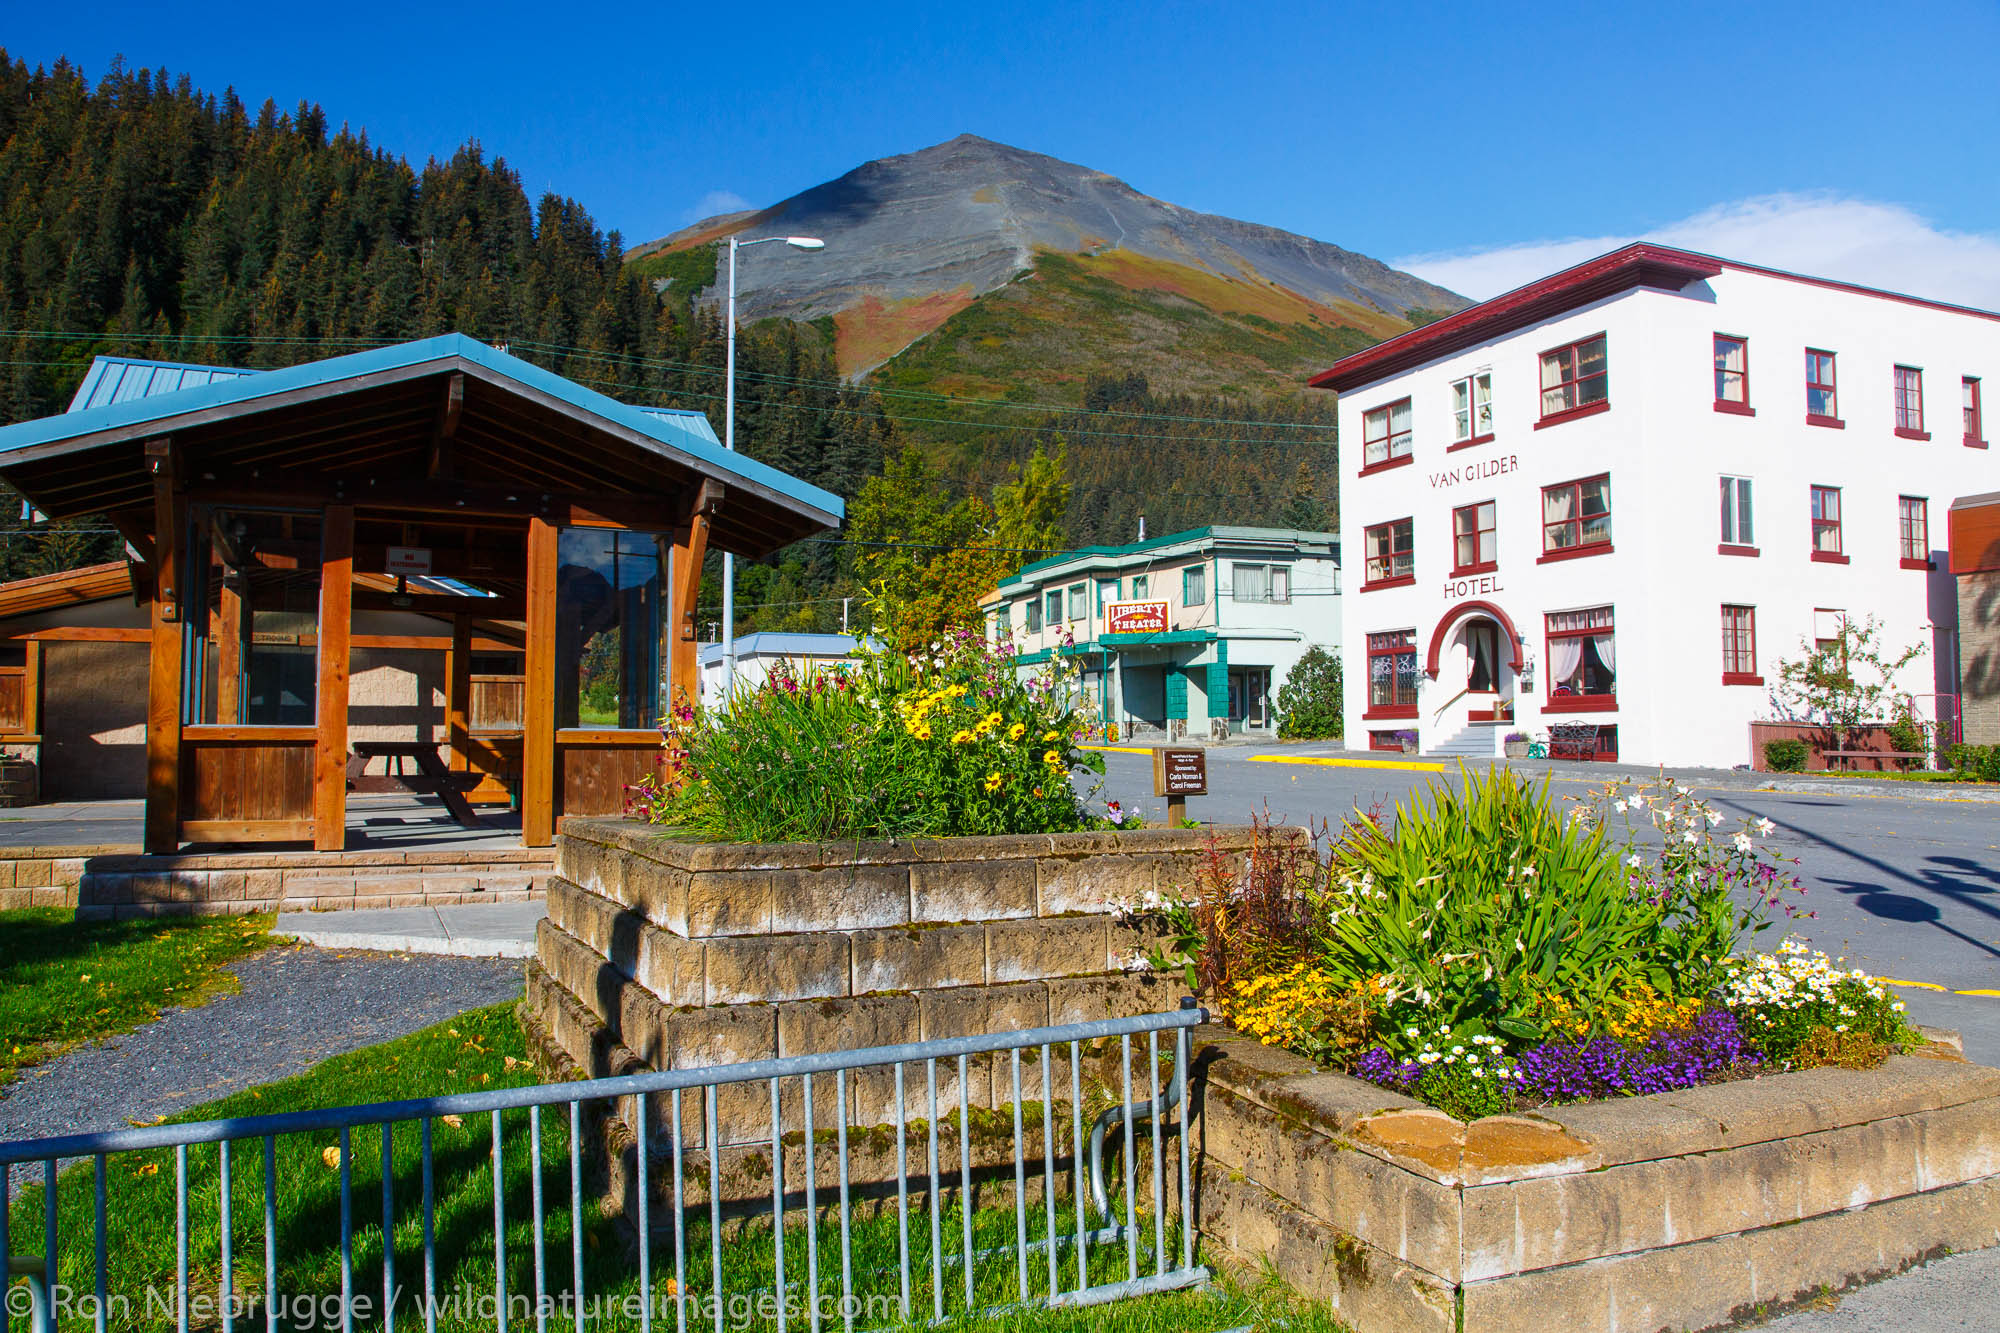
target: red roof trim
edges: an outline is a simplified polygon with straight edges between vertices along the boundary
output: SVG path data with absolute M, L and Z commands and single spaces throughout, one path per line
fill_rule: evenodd
M 1716 276 L 1726 269 L 1950 313 L 2000 321 L 2000 313 L 1839 281 L 1784 271 L 1649 243 L 1635 243 L 1511 291 L 1342 359 L 1307 382 L 1310 386 L 1346 392 L 1376 382 L 1430 361 L 1601 299 L 1643 286 L 1677 291 L 1691 282 Z
M 1678 291 L 1689 283 L 1713 277 L 1723 271 L 1721 261 L 1665 247 L 1641 243 L 1626 247 L 1466 309 L 1342 359 L 1331 368 L 1308 381 L 1311 387 L 1348 391 L 1612 295 L 1643 285 Z

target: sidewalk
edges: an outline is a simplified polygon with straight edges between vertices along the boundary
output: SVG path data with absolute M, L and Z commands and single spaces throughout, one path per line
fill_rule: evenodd
M 533 958 L 537 925 L 547 913 L 543 901 L 362 910 L 335 912 L 281 912 L 271 932 L 322 948 L 452 955 L 464 957 Z

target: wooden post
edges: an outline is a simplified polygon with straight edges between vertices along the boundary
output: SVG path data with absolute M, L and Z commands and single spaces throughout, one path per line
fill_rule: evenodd
M 147 771 L 143 850 L 150 854 L 170 854 L 178 849 L 183 640 L 177 581 L 184 513 L 178 482 L 177 458 L 170 439 L 148 440 L 144 452 L 154 480 L 154 519 L 147 719 Z
M 36 640 L 29 640 L 25 645 L 25 665 L 23 687 L 22 732 L 39 737 L 42 731 L 42 688 L 43 644 Z
M 523 846 L 547 846 L 553 843 L 555 819 L 555 716 L 555 635 L 557 619 L 558 530 L 545 519 L 530 518 L 526 549 L 525 667 L 521 814 Z
M 344 847 L 351 624 L 351 598 L 354 513 L 351 506 L 329 505 L 323 512 L 318 635 L 316 736 L 313 803 L 313 831 L 316 851 L 338 851 Z
M 245 634 L 242 587 L 243 573 L 225 566 L 222 572 L 215 640 L 217 649 L 215 721 L 228 726 L 242 723 L 240 690 Z
M 469 616 L 456 613 L 452 618 L 452 640 L 446 654 L 446 725 L 449 766 L 453 771 L 465 771 L 469 766 L 469 732 L 471 635 Z
M 676 535 L 670 576 L 674 629 L 669 654 L 669 709 L 684 701 L 691 707 L 700 703 L 700 690 L 696 611 L 712 518 L 727 496 L 723 485 L 712 480 L 705 481 L 697 494 L 688 528 Z

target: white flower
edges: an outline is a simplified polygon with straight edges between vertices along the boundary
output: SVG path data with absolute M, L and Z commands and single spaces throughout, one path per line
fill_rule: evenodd
M 1699 841 L 1697 836 L 1694 832 L 1690 831 L 1683 834 L 1683 841 L 1688 845 L 1694 845 Z
M 1732 840 L 1738 852 L 1749 853 L 1752 849 L 1752 843 L 1747 834 L 1738 832 Z
M 1642 858 L 1636 853 L 1629 856 L 1627 862 L 1628 866 L 1636 869 L 1642 865 Z
M 1630 799 L 1631 805 L 1636 808 L 1643 808 L 1646 803 L 1646 799 L 1643 793 L 1634 793 Z
M 1723 821 L 1723 817 L 1718 811 L 1710 810 L 1707 813 L 1707 818 L 1711 828 L 1718 825 Z
M 1755 825 L 1761 835 L 1769 836 L 1775 827 L 1774 823 L 1767 818 L 1760 818 Z
M 1614 803 L 1614 807 L 1617 813 L 1624 814 L 1627 810 L 1627 802 L 1621 798 Z

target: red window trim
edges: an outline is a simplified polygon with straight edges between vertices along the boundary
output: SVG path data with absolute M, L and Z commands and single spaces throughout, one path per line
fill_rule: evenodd
M 1457 442 L 1447 446 L 1446 452 L 1451 452 L 1491 443 L 1495 438 L 1494 432 L 1483 435 L 1475 436 L 1463 441 Z
M 1382 587 L 1403 585 L 1414 581 L 1414 521 L 1410 517 L 1364 526 L 1363 557 L 1364 591 Z M 1386 559 L 1392 568 L 1397 554 L 1409 556 L 1411 570 L 1409 574 L 1373 580 L 1367 580 L 1378 557 L 1369 554 L 1374 532 L 1384 529 L 1393 529 L 1400 525 L 1408 525 L 1410 532 L 1409 544 L 1399 551 L 1392 547 Z
M 1550 696 L 1544 703 L 1541 710 L 1543 714 L 1562 713 L 1614 712 L 1618 710 L 1617 695 L 1567 695 L 1563 696 Z
M 1897 364 L 1892 369 L 1892 411 L 1897 437 L 1927 440 L 1931 437 L 1925 427 L 1923 368 Z M 1905 414 L 1903 380 L 1905 372 L 1914 377 L 1915 425 L 1902 425 L 1900 420 Z
M 1412 682 L 1410 703 L 1377 704 L 1373 701 L 1374 661 L 1377 657 L 1396 658 L 1407 652 L 1416 661 L 1416 637 L 1414 629 L 1370 632 L 1363 637 L 1367 675 L 1364 680 L 1364 720 L 1385 719 L 1415 719 L 1420 704 L 1415 696 L 1416 682 Z M 1403 641 L 1379 647 L 1374 642 L 1378 639 L 1398 638 Z M 1392 669 L 1390 680 L 1393 693 L 1402 693 L 1394 689 L 1395 677 Z
M 1760 547 L 1749 545 L 1722 543 L 1717 546 L 1718 555 L 1748 557 L 1754 558 L 1760 556 Z
M 1834 513 L 1831 519 L 1811 517 L 1809 503 L 1809 550 L 1815 562 L 1849 564 L 1844 548 L 1844 500 L 1842 487 L 1809 484 L 1809 501 L 1817 501 L 1822 493 L 1832 496 Z M 1829 551 L 1821 549 L 1818 544 L 1818 525 L 1829 522 L 1836 539 L 1837 549 Z
M 1415 703 L 1408 705 L 1393 705 L 1377 707 L 1371 707 L 1362 714 L 1363 720 L 1390 720 L 1415 719 L 1418 715 L 1418 707 Z
M 1362 434 L 1362 475 L 1414 461 L 1413 398 L 1409 395 L 1363 411 Z M 1409 407 L 1412 426 L 1408 449 L 1401 456 L 1393 453 L 1393 442 L 1396 436 L 1393 424 L 1395 409 L 1400 406 Z M 1370 418 L 1380 415 L 1385 431 L 1380 438 L 1391 455 L 1381 462 L 1372 465 L 1367 463 L 1368 447 L 1375 440 L 1368 434 Z
M 1844 428 L 1844 422 L 1838 417 L 1837 354 L 1823 349 L 1807 347 L 1805 351 L 1806 363 L 1806 420 L 1808 424 L 1826 426 L 1834 428 Z M 1813 388 L 1824 388 L 1828 393 L 1835 412 L 1828 414 L 1816 414 L 1811 409 Z M 1829 378 L 1824 381 L 1812 379 L 1814 357 L 1825 357 L 1828 363 Z
M 1845 564 L 1851 563 L 1848 555 L 1843 552 L 1830 552 L 1815 550 L 1811 553 L 1811 557 L 1814 562 L 1826 563 Z
M 1497 559 L 1465 565 L 1457 564 L 1458 546 L 1460 535 L 1457 529 L 1457 518 L 1459 513 L 1467 509 L 1476 510 L 1484 505 L 1494 504 L 1494 529 L 1475 529 L 1473 533 L 1473 544 L 1476 552 L 1481 533 L 1490 531 L 1496 533 L 1495 544 L 1497 549 L 1497 502 L 1490 501 L 1476 501 L 1471 504 L 1453 507 L 1451 538 L 1453 549 L 1453 564 L 1451 578 L 1491 572 L 1497 569 Z
M 1541 407 L 1542 397 L 1550 388 L 1540 383 L 1540 374 L 1543 364 L 1552 356 L 1566 354 L 1573 377 L 1562 384 L 1569 386 L 1580 387 L 1587 379 L 1604 381 L 1604 397 L 1594 402 L 1550 413 L 1543 411 L 1536 425 L 1536 429 L 1609 410 L 1608 379 L 1608 333 L 1599 333 L 1543 350 L 1537 357 L 1537 406 Z M 1575 375 L 1578 359 L 1576 354 L 1583 345 L 1601 340 L 1605 346 L 1604 370 L 1589 376 Z
M 1383 462 L 1371 465 L 1364 465 L 1356 475 L 1360 476 L 1366 476 L 1394 469 L 1398 467 L 1410 465 L 1414 462 L 1414 452 L 1394 457 Z
M 1900 568 L 1907 570 L 1919 570 L 1928 571 L 1936 569 L 1934 562 L 1927 559 L 1917 559 L 1903 556 L 1900 560 Z
M 1904 569 L 1930 570 L 1934 567 L 1929 557 L 1930 544 L 1929 539 L 1928 497 L 1899 496 L 1898 509 L 1900 567 Z M 1904 508 L 1909 502 L 1914 502 L 1919 508 L 1922 524 L 1922 555 L 1912 556 L 1907 554 L 1907 539 L 1903 531 L 1905 521 Z
M 1761 674 L 1754 674 L 1723 672 L 1721 683 L 1725 686 L 1746 685 L 1761 686 L 1764 682 Z
M 1724 342 L 1734 343 L 1742 349 L 1743 365 L 1740 373 L 1744 397 L 1740 402 L 1717 397 L 1714 402 L 1715 411 L 1732 414 L 1754 416 L 1755 412 L 1750 403 L 1750 373 L 1748 365 L 1748 337 L 1715 333 L 1712 337 L 1712 359 L 1714 345 Z M 1722 373 L 1719 367 L 1712 367 L 1712 374 Z
M 1614 550 L 1613 543 L 1605 542 L 1569 548 L 1543 555 L 1535 563 L 1540 564 L 1612 554 Z
M 1609 399 L 1605 399 L 1585 405 L 1542 417 L 1533 425 L 1536 430 L 1609 411 L 1611 405 Z
M 1964 431 L 1962 422 L 1963 443 L 1965 447 L 1983 449 L 1988 447 L 1984 435 L 1983 386 L 1981 377 L 1963 376 L 1961 382 L 1963 395 L 1966 386 L 1971 388 L 1973 421 L 1976 431 Z
M 1761 684 L 1762 680 L 1756 669 L 1757 654 L 1756 639 L 1756 608 L 1752 605 L 1724 603 L 1720 606 L 1724 666 L 1722 677 L 1722 684 Z M 1738 635 L 1736 621 L 1728 614 L 1732 611 L 1744 612 L 1742 633 Z M 1744 658 L 1751 669 L 1747 671 L 1731 670 L 1732 666 L 1745 664 Z M 1747 648 L 1745 652 L 1731 652 L 1732 638 L 1739 648 Z
M 1984 450 L 1989 447 L 1988 443 L 1984 438 L 1976 439 L 1970 436 L 1964 438 L 1963 443 L 1965 447 Z
M 1401 753 L 1403 749 L 1402 741 L 1398 740 L 1393 743 L 1383 738 L 1394 736 L 1396 732 L 1382 732 L 1370 731 L 1369 736 L 1369 751 L 1382 752 Z

